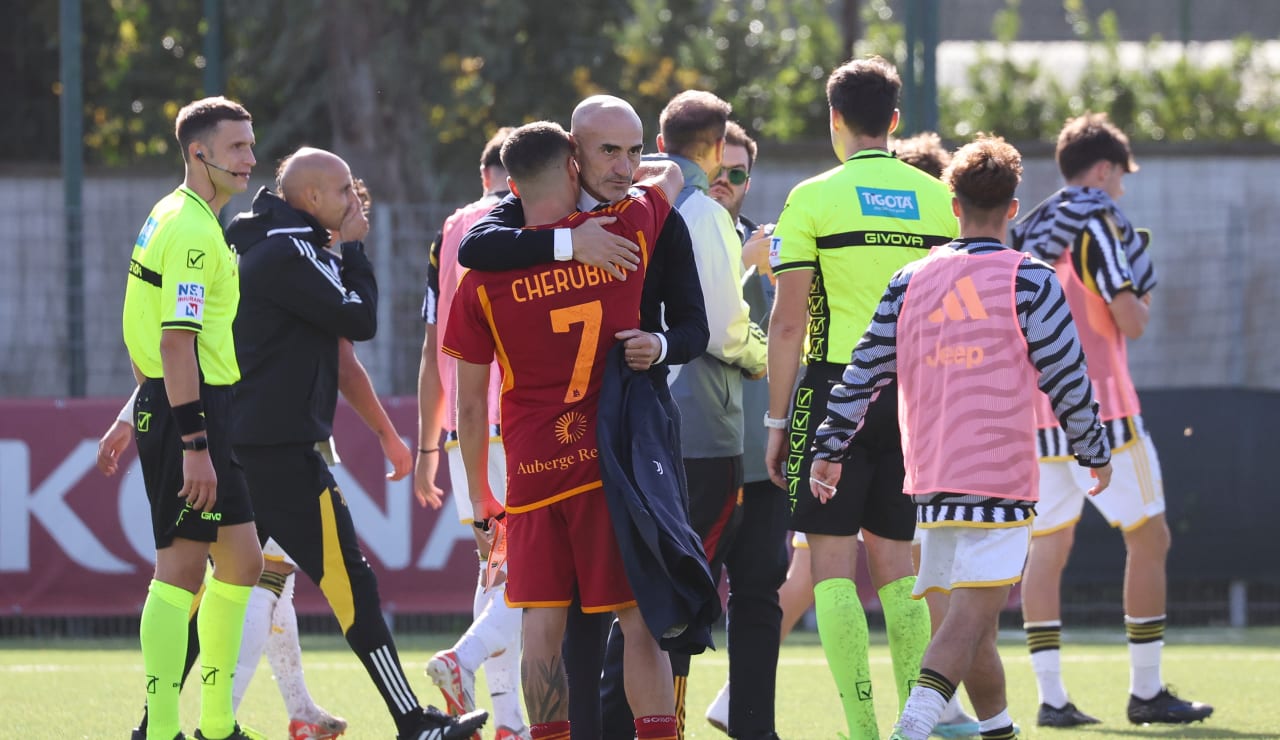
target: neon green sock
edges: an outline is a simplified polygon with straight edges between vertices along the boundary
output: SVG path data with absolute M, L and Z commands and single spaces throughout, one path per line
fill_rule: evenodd
M 923 657 L 931 639 L 931 625 L 927 605 L 923 599 L 915 599 L 911 596 L 916 580 L 915 576 L 909 576 L 893 581 L 879 589 L 878 596 L 882 604 L 899 701 L 899 713 L 904 708 L 912 687 L 919 674 Z
M 147 738 L 171 740 L 180 732 L 179 699 L 187 644 L 188 618 L 194 594 L 171 584 L 152 579 L 141 616 L 140 639 L 145 671 L 147 675 L 147 711 L 148 715 Z
M 205 593 L 197 617 L 198 636 L 201 642 L 201 709 L 199 725 L 202 734 L 210 738 L 224 738 L 231 734 L 235 726 L 232 693 L 234 672 L 237 665 L 245 615 L 252 587 L 231 585 L 210 576 L 206 579 Z
M 880 737 L 875 715 L 868 655 L 869 634 L 865 613 L 858 597 L 855 583 L 851 579 L 836 578 L 822 581 L 814 586 L 818 630 L 828 664 L 841 697 L 850 734 L 849 740 L 871 740 Z

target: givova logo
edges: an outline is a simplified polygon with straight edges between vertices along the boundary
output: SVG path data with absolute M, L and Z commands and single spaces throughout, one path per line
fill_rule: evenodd
M 149 216 L 139 234 L 134 246 L 145 250 L 154 232 L 158 225 L 158 223 L 154 218 Z
M 863 216 L 877 216 L 913 220 L 920 220 L 919 209 L 916 193 L 912 191 L 857 187 L 856 189 Z

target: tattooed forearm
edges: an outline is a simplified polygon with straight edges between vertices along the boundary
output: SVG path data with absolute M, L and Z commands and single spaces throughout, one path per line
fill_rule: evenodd
M 568 688 L 566 674 L 559 655 L 555 654 L 548 659 L 527 658 L 522 662 L 521 669 L 524 697 L 531 724 L 568 720 Z

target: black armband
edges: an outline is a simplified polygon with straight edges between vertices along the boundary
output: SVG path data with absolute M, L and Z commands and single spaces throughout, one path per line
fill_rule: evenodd
M 171 411 L 180 436 L 185 436 L 206 430 L 206 422 L 202 402 L 198 400 L 172 407 Z

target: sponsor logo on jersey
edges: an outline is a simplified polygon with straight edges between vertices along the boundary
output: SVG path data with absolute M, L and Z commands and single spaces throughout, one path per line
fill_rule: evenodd
M 158 222 L 154 218 L 149 216 L 143 226 L 139 234 L 135 243 L 135 247 L 145 250 L 154 232 L 158 226 Z
M 925 357 L 925 361 L 930 367 L 949 366 L 971 368 L 979 366 L 984 362 L 984 349 L 979 346 L 955 345 L 944 346 L 939 344 L 935 346 L 934 353 Z
M 984 320 L 989 317 L 983 306 L 975 284 L 971 278 L 966 276 L 957 281 L 954 285 L 952 290 L 944 294 L 941 307 L 934 310 L 928 316 L 928 322 L 933 323 L 941 323 L 945 321 Z
M 554 423 L 554 430 L 557 441 L 563 445 L 575 443 L 586 433 L 587 421 L 584 415 L 576 411 L 568 411 L 561 415 Z
M 777 236 L 770 237 L 769 260 L 771 267 L 778 267 L 781 263 L 781 258 L 780 256 L 782 244 L 782 238 Z
M 205 301 L 205 287 L 199 283 L 179 283 L 176 287 L 176 299 L 175 318 L 184 320 L 203 321 L 203 309 Z
M 913 220 L 919 220 L 920 216 L 916 193 L 912 191 L 857 187 L 856 189 L 863 216 L 877 216 Z

